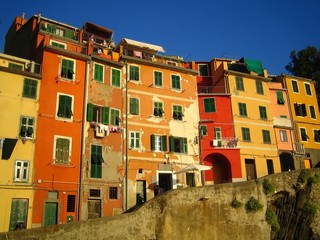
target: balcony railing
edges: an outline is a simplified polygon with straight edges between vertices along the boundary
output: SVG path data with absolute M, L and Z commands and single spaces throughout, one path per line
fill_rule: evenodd
M 198 93 L 201 94 L 205 94 L 222 93 L 227 93 L 227 91 L 225 87 L 226 86 L 198 86 Z
M 299 143 L 294 143 L 294 153 L 300 155 L 304 155 L 305 153 L 304 145 Z
M 33 62 L 22 62 L 14 61 L 8 60 L 10 61 L 5 61 L 4 67 L 8 67 L 8 68 L 20 71 L 28 72 L 36 74 L 41 74 L 41 64 L 40 64 Z
M 211 146 L 218 148 L 237 148 L 238 146 L 238 139 L 236 138 L 223 138 L 221 139 L 213 139 L 211 143 Z

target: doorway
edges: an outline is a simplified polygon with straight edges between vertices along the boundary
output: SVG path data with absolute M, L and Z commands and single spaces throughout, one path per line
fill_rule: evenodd
M 158 173 L 159 181 L 159 188 L 160 192 L 164 192 L 172 189 L 173 187 L 173 182 L 172 173 Z
M 247 180 L 257 179 L 256 178 L 256 173 L 255 160 L 253 159 L 245 159 L 245 163 L 246 171 Z
M 99 199 L 88 199 L 88 219 L 92 219 L 101 217 L 101 200 Z
M 54 225 L 58 224 L 58 203 L 54 202 L 46 202 L 45 205 L 44 226 L 46 226 Z
M 146 200 L 146 181 L 144 180 L 137 180 L 136 185 L 136 205 L 140 205 L 145 202 L 146 202 L 147 198 Z

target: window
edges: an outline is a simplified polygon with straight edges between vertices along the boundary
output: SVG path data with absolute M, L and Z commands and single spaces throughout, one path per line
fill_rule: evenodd
M 319 129 L 315 129 L 314 131 L 313 129 L 314 134 L 314 138 L 315 142 L 320 142 L 320 130 Z
M 102 178 L 102 164 L 103 160 L 102 153 L 102 146 L 98 145 L 91 145 L 91 166 L 90 177 L 93 178 Z
M 140 132 L 130 132 L 130 148 L 139 149 L 140 147 Z
M 301 141 L 308 141 L 309 136 L 308 138 L 307 134 L 306 129 L 304 128 L 300 128 L 300 133 Z
M 140 77 L 139 79 L 139 67 L 137 66 L 130 66 L 130 80 L 131 80 L 139 81 Z
M 172 89 L 180 90 L 181 89 L 180 76 L 176 75 L 171 75 L 171 79 Z
M 111 71 L 112 79 L 112 85 L 118 87 L 120 87 L 120 79 L 121 71 L 117 69 L 112 68 L 112 73 Z
M 259 94 L 264 94 L 262 82 L 259 80 L 254 81 L 256 82 L 256 92 Z
M 240 91 L 244 91 L 244 87 L 243 78 L 239 76 L 236 76 L 236 89 Z
M 274 174 L 274 169 L 273 160 L 271 159 L 267 159 L 266 161 L 267 163 L 268 175 L 273 174 Z
M 159 117 L 163 117 L 164 110 L 163 109 L 163 103 L 161 102 L 154 102 L 154 110 L 153 115 Z
M 242 135 L 243 141 L 248 142 L 252 141 L 251 140 L 250 135 L 250 129 L 248 128 L 241 128 L 242 132 Z
M 206 125 L 202 125 L 201 124 L 200 129 L 201 136 L 206 136 L 208 132 L 207 127 Z
M 37 95 L 37 83 L 39 83 L 35 80 L 29 79 L 24 79 L 23 92 L 22 96 L 28 98 L 36 99 Z
M 65 78 L 70 80 L 74 80 L 74 76 L 75 70 L 74 71 L 75 62 L 73 60 L 63 59 L 62 58 L 61 65 L 61 70 L 60 74 L 62 78 Z
M 167 139 L 165 135 L 161 136 L 157 135 L 151 135 L 151 150 L 154 151 L 158 152 L 163 151 L 167 151 Z
M 243 117 L 246 117 L 247 116 L 247 112 L 246 105 L 245 103 L 238 103 L 239 111 L 239 115 Z
M 215 100 L 214 98 L 204 98 L 204 111 L 205 113 L 210 112 L 214 112 L 216 111 Z
M 222 145 L 222 140 L 221 142 L 222 136 L 221 128 L 220 127 L 216 127 L 215 126 L 214 131 L 215 140 L 217 140 L 217 147 L 221 147 Z
M 118 188 L 116 187 L 109 187 L 109 199 L 118 199 Z
M 20 137 L 25 138 L 33 139 L 34 129 L 34 118 L 30 117 L 22 116 L 20 120 L 20 134 L 19 132 Z
M 170 139 L 170 150 L 171 152 L 180 153 L 187 153 L 187 138 L 176 137 L 170 136 L 169 141 Z
M 66 118 L 70 119 L 72 116 L 73 115 L 72 110 L 72 97 L 70 96 L 59 94 L 58 99 L 58 109 L 57 116 L 61 118 Z
M 303 104 L 295 103 L 294 106 L 296 116 L 303 116 L 301 117 L 307 116 L 306 108 L 305 104 Z
M 94 65 L 94 80 L 98 81 L 99 82 L 103 82 L 104 76 L 104 66 L 96 63 Z
M 199 71 L 199 75 L 202 76 L 206 76 L 210 75 L 208 73 L 208 65 L 206 64 L 200 64 L 198 65 Z
M 105 124 L 109 124 L 109 107 L 105 107 L 94 105 L 90 103 L 88 103 L 87 108 L 87 121 L 90 122 L 95 122 Z
M 66 49 L 66 44 L 61 43 L 53 41 L 52 42 L 51 40 L 50 45 L 63 49 Z
M 183 115 L 182 110 L 182 106 L 174 105 L 173 106 L 173 119 L 178 120 L 182 120 Z
M 68 195 L 67 198 L 67 212 L 75 212 L 75 204 L 76 196 L 74 195 Z
M 311 94 L 312 96 L 311 87 L 309 83 L 304 83 L 306 94 L 306 95 L 311 96 Z
M 96 198 L 100 198 L 101 194 L 101 190 L 99 189 L 90 189 L 89 192 L 89 196 L 92 197 Z
M 267 120 L 267 114 L 266 107 L 262 106 L 259 106 L 260 119 Z
M 139 99 L 135 98 L 130 98 L 130 104 L 129 113 L 133 115 L 139 115 Z
M 154 82 L 155 86 L 160 87 L 162 87 L 163 83 L 162 82 L 162 72 L 155 71 L 154 74 Z
M 270 135 L 270 131 L 268 130 L 262 130 L 263 139 L 263 143 L 268 144 L 272 143 L 271 142 Z
M 291 81 L 293 92 L 298 93 L 299 93 L 299 90 L 297 81 L 293 80 L 291 80 Z
M 29 171 L 30 165 L 29 161 L 21 161 L 19 160 L 15 162 L 15 170 L 14 181 L 17 182 L 28 182 Z
M 316 119 L 317 117 L 316 116 L 316 112 L 314 106 L 310 105 L 309 108 L 310 112 L 310 116 L 312 119 Z
M 28 204 L 28 199 L 12 199 L 11 209 L 10 220 L 9 231 L 15 231 L 19 223 L 22 223 L 21 229 L 25 229 L 27 224 Z
M 8 68 L 18 70 L 23 70 L 23 65 L 19 64 L 13 63 L 10 62 L 8 66 Z
M 279 91 L 276 92 L 277 98 L 277 103 L 280 105 L 284 105 L 285 103 L 283 95 L 283 92 Z
M 285 130 L 281 130 L 279 131 L 280 135 L 280 141 L 283 142 L 288 142 L 287 133 L 287 131 Z
M 120 111 L 116 109 L 111 109 L 111 115 L 110 124 L 115 126 L 119 126 L 120 124 Z
M 55 140 L 55 158 L 54 156 L 55 163 L 60 164 L 69 164 L 70 160 L 71 150 L 71 140 L 70 138 L 58 137 L 56 135 Z

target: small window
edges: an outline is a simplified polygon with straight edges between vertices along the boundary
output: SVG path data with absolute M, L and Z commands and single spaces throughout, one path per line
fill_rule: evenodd
M 67 198 L 67 212 L 75 212 L 76 196 L 74 195 L 68 195 Z
M 91 145 L 91 166 L 90 177 L 93 178 L 102 178 L 102 165 L 103 161 L 102 152 L 102 146 L 98 145 Z
M 204 98 L 204 111 L 205 113 L 212 112 L 216 112 L 216 110 L 215 99 L 213 98 Z
M 132 80 L 139 81 L 140 77 L 139 76 L 139 67 L 137 66 L 130 66 L 130 80 Z
M 206 64 L 200 64 L 198 65 L 199 71 L 199 75 L 202 76 L 209 76 L 208 71 L 208 65 Z
M 263 143 L 268 144 L 270 144 L 271 143 L 270 132 L 269 130 L 262 130 L 263 139 Z
M 159 136 L 161 135 L 151 135 L 151 150 L 156 152 L 167 151 L 167 137 L 165 135 Z
M 129 113 L 133 115 L 139 115 L 139 99 L 137 98 L 130 98 L 130 104 Z
M 207 131 L 207 126 L 206 125 L 202 125 L 201 124 L 200 129 L 201 136 L 207 136 L 208 130 Z
M 176 75 L 171 75 L 171 79 L 172 89 L 179 90 L 181 89 L 180 76 Z
M 28 182 L 29 172 L 30 165 L 29 161 L 21 161 L 19 160 L 15 162 L 15 170 L 14 181 L 17 182 Z
M 171 152 L 180 153 L 186 153 L 188 152 L 187 143 L 187 138 L 177 137 L 170 136 L 170 150 Z
M 112 86 L 120 87 L 121 71 L 117 69 L 112 68 L 112 74 L 111 72 L 112 78 Z
M 73 113 L 72 111 L 73 107 L 72 100 L 73 100 L 71 96 L 59 94 L 58 99 L 58 107 L 57 116 L 61 118 L 64 118 L 71 119 L 72 115 L 73 117 Z
M 268 175 L 273 174 L 274 174 L 274 167 L 273 160 L 271 159 L 267 159 L 266 161 L 267 163 Z
M 288 142 L 287 131 L 285 130 L 281 130 L 279 131 L 280 135 L 280 141 L 283 142 Z
M 316 115 L 315 107 L 311 105 L 309 107 L 310 112 L 310 116 L 312 119 L 316 119 L 317 118 Z
M 295 103 L 294 106 L 296 116 L 300 116 L 302 117 L 307 116 L 306 108 L 305 104 L 303 104 Z
M 181 120 L 183 119 L 182 106 L 177 105 L 173 105 L 173 119 L 178 120 L 182 121 Z
M 69 164 L 70 160 L 71 148 L 71 139 L 69 138 L 59 137 L 55 137 L 55 155 L 54 160 L 55 158 L 55 163 L 60 164 Z
M 120 124 L 120 111 L 116 109 L 111 109 L 111 115 L 110 124 L 114 126 L 119 126 Z
M 243 78 L 239 76 L 236 76 L 236 89 L 239 91 L 244 91 L 244 87 Z
M 95 63 L 94 66 L 94 80 L 95 80 L 99 82 L 103 82 L 104 76 L 104 66 L 100 64 Z
M 163 109 L 163 103 L 161 102 L 154 102 L 154 106 L 153 115 L 157 117 L 163 117 L 164 110 Z
M 311 87 L 309 83 L 304 83 L 306 94 L 306 95 L 311 96 L 311 94 L 312 96 Z
M 162 72 L 155 71 L 154 74 L 154 82 L 155 86 L 160 87 L 162 87 L 163 83 L 162 74 Z
M 20 120 L 20 134 L 19 132 L 20 137 L 25 138 L 27 138 L 32 139 L 34 135 L 34 128 L 35 122 L 34 124 L 34 119 L 35 118 L 31 117 L 22 116 Z
M 109 107 L 105 107 L 99 106 L 89 103 L 88 102 L 87 109 L 87 121 L 89 122 L 93 122 L 105 124 L 109 124 Z
M 247 116 L 247 112 L 246 105 L 245 103 L 238 103 L 239 111 L 239 115 L 243 117 L 246 117 Z
M 248 142 L 252 141 L 251 140 L 250 135 L 250 129 L 248 128 L 241 128 L 242 132 L 242 135 L 243 141 Z
M 13 63 L 10 62 L 8 66 L 10 69 L 21 70 L 23 70 L 23 65 L 19 64 Z
M 37 86 L 38 82 L 36 80 L 28 79 L 24 79 L 23 93 L 22 96 L 28 98 L 36 99 L 37 95 Z
M 90 189 L 89 194 L 90 197 L 100 198 L 101 194 L 101 190 L 99 189 Z
M 63 78 L 71 80 L 74 80 L 75 68 L 74 70 L 75 64 L 76 63 L 72 60 L 66 59 L 62 59 L 61 64 L 61 69 L 60 76 Z
M 254 81 L 256 82 L 256 92 L 259 94 L 264 94 L 262 82 L 259 80 Z
M 66 49 L 66 44 L 60 43 L 55 41 L 51 41 L 50 43 L 51 45 L 62 49 Z
M 259 106 L 260 119 L 265 120 L 267 120 L 267 112 L 266 107 L 262 106 Z
M 286 104 L 285 103 L 283 95 L 283 92 L 279 91 L 276 92 L 277 96 L 277 104 L 282 105 Z
M 320 140 L 320 130 L 319 129 L 315 129 L 314 131 L 313 129 L 314 134 L 314 138 L 315 142 L 318 142 L 319 144 Z
M 309 137 L 308 136 L 305 128 L 300 128 L 300 134 L 301 140 L 306 142 L 307 140 L 308 142 Z
M 140 147 L 140 132 L 130 132 L 130 148 L 137 149 L 141 148 Z
M 291 81 L 293 92 L 298 93 L 299 93 L 298 82 L 295 80 L 291 80 Z
M 118 188 L 116 187 L 109 187 L 109 199 L 118 199 Z

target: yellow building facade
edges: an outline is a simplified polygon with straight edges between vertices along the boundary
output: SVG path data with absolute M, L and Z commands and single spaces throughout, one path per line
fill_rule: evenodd
M 0 204 L 2 208 L 0 212 L 0 232 L 5 232 L 14 230 L 17 228 L 31 228 L 31 223 L 33 196 L 33 170 L 34 152 L 38 103 L 38 94 L 41 76 L 40 73 L 40 66 L 27 60 L 3 54 L 0 54 L 0 147 L 0 167 L 1 171 L 0 180 Z

